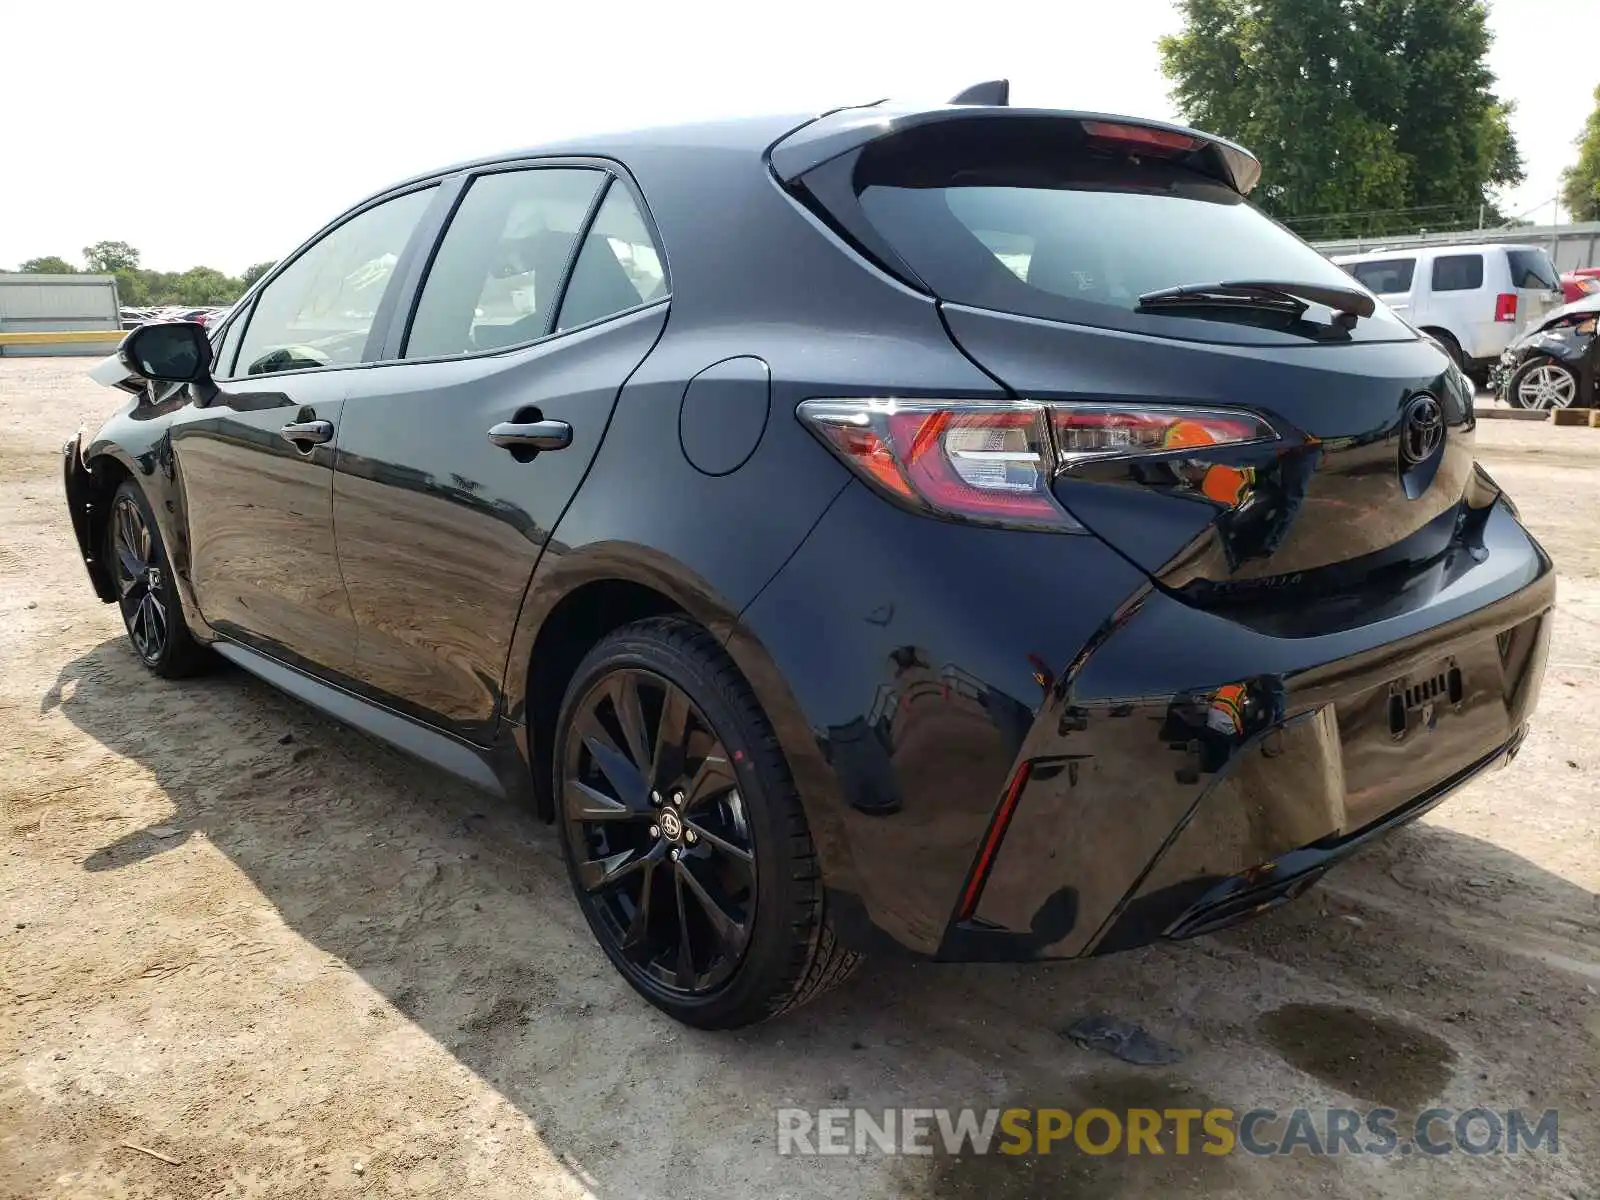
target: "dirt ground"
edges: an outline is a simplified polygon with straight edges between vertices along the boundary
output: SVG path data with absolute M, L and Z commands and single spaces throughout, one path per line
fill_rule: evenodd
M 179 685 L 148 678 L 128 651 L 116 611 L 94 600 L 73 546 L 58 479 L 61 439 L 117 402 L 85 379 L 83 360 L 0 360 L 0 724 L 0 1194 L 9 1197 L 561 1197 L 788 1198 L 1104 1196 L 1600 1197 L 1600 592 L 1600 431 L 1484 420 L 1480 451 L 1562 569 L 1551 663 L 1534 730 L 1515 765 L 1468 787 L 1427 818 L 1345 865 L 1299 901 L 1247 927 L 1190 942 L 1053 967 L 868 964 L 844 989 L 789 1019 L 735 1035 L 699 1034 L 654 1013 L 612 973 L 570 898 L 552 834 L 532 818 L 362 739 L 233 669 Z M 1195 1157 L 779 1157 L 773 1112 L 781 1106 L 1175 1106 L 1234 1108 L 1335 1105 L 1560 1110 L 1560 1152 L 1491 1156 Z M 1187 1053 L 1176 1066 L 1140 1069 L 1076 1047 L 1058 1031 L 1092 1012 L 1134 1020 Z

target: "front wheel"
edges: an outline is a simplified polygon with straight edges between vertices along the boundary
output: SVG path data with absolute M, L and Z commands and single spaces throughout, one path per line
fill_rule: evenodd
M 1513 374 L 1507 392 L 1510 403 L 1516 407 L 1535 410 L 1562 409 L 1574 406 L 1578 397 L 1578 377 L 1569 367 L 1548 359 L 1535 359 L 1523 365 Z
M 742 677 L 712 635 L 682 618 L 653 618 L 624 627 L 598 642 L 579 666 L 563 703 L 555 738 L 554 786 L 563 852 L 580 907 L 605 953 L 625 979 L 650 1002 L 685 1023 L 708 1029 L 735 1028 L 777 1016 L 847 978 L 859 957 L 836 943 L 827 915 L 816 855 L 798 794 L 769 723 Z
M 178 678 L 192 673 L 204 663 L 206 652 L 192 637 L 186 625 L 171 566 L 155 520 L 141 489 L 129 478 L 120 484 L 113 496 L 104 533 L 105 559 L 112 571 L 120 610 L 134 651 L 145 667 L 161 677 Z

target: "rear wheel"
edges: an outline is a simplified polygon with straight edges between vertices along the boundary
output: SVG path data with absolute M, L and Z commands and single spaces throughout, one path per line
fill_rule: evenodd
M 1537 359 L 1526 363 L 1513 374 L 1507 392 L 1511 405 L 1527 409 L 1550 409 L 1571 407 L 1577 402 L 1579 388 L 1577 375 L 1570 369 L 1550 359 Z
M 169 560 L 156 523 L 141 489 L 130 479 L 122 482 L 113 496 L 104 536 L 104 554 L 114 580 L 120 609 L 134 652 L 148 669 L 162 677 L 175 678 L 191 674 L 204 663 L 206 651 L 192 637 L 186 625 Z
M 636 990 L 673 1017 L 701 1028 L 733 1028 L 777 1016 L 847 978 L 859 957 L 836 944 L 826 913 L 816 855 L 798 795 L 770 726 L 751 692 L 714 637 L 682 618 L 654 618 L 624 627 L 600 641 L 579 665 L 564 702 L 556 731 L 554 781 L 563 850 L 581 909 L 609 959 Z
M 1431 329 L 1425 331 L 1445 352 L 1459 368 L 1466 372 L 1467 362 L 1464 353 L 1457 339 L 1445 330 Z

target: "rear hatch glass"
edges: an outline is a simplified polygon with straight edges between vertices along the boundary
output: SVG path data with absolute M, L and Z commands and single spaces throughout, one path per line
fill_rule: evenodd
M 1313 303 L 1299 322 L 1247 305 L 1214 310 L 1144 311 L 1140 297 L 1166 288 L 1223 281 L 1273 280 L 1351 288 L 1350 276 L 1250 204 L 1224 182 L 1196 171 L 1158 145 L 1143 146 L 1090 135 L 1079 120 L 1011 119 L 954 121 L 906 131 L 865 146 L 854 165 L 852 192 L 866 220 L 929 290 L 944 300 L 1034 317 L 1195 340 L 1288 345 L 1325 331 L 1332 311 Z M 1403 340 L 1416 336 L 1381 304 L 1341 340 Z

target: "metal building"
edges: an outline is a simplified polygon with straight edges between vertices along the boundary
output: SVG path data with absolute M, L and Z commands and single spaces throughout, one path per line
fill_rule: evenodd
M 116 280 L 111 275 L 0 273 L 0 355 L 106 355 L 122 336 Z M 91 333 L 89 338 L 45 338 L 36 342 L 27 340 L 28 334 L 56 334 L 66 332 Z M 92 333 L 104 331 L 104 338 L 93 338 Z

